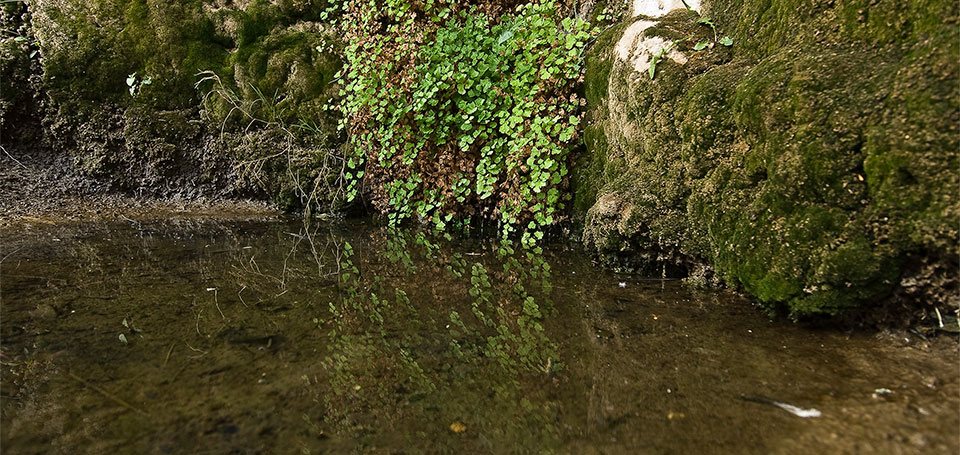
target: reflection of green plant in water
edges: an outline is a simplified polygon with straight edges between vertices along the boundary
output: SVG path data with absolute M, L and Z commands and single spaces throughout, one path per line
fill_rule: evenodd
M 355 416 L 375 412 L 397 395 L 397 388 L 420 394 L 432 392 L 436 388 L 417 361 L 409 352 L 410 346 L 416 346 L 418 337 L 415 331 L 404 331 L 398 339 L 388 336 L 387 326 L 397 321 L 417 321 L 417 313 L 404 290 L 397 288 L 393 289 L 393 299 L 387 298 L 389 287 L 379 275 L 366 282 L 354 260 L 354 249 L 349 243 L 345 243 L 340 264 L 339 284 L 340 300 L 329 305 L 333 327 L 330 331 L 330 353 L 323 363 L 329 375 L 333 394 L 322 397 L 329 411 L 328 418 L 341 429 L 350 430 L 357 424 Z M 397 258 L 401 264 L 405 256 L 409 261 L 409 255 L 400 254 Z
M 343 246 L 339 300 L 330 303 L 330 346 L 323 364 L 330 376 L 331 392 L 321 391 L 327 422 L 355 437 L 390 430 L 397 426 L 414 425 L 414 430 L 404 427 L 396 432 L 421 440 L 425 438 L 442 442 L 452 421 L 466 422 L 469 431 L 481 429 L 511 436 L 500 443 L 523 441 L 523 446 L 544 450 L 556 437 L 554 406 L 544 398 L 544 390 L 528 390 L 523 386 L 556 370 L 557 348 L 547 336 L 542 322 L 549 311 L 549 267 L 539 256 L 513 251 L 509 241 L 499 246 L 504 254 L 493 268 L 481 261 L 469 265 L 463 254 L 443 247 L 448 240 L 422 232 L 414 234 L 385 228 L 384 254 L 365 262 L 350 245 Z M 428 283 L 434 287 L 420 288 L 417 283 Z M 502 415 L 513 416 L 504 422 Z M 448 279 L 436 280 L 437 274 Z
M 486 268 L 480 263 L 474 264 L 471 274 L 471 287 L 469 293 L 473 300 L 470 313 L 484 326 L 496 333 L 486 335 L 485 343 L 478 343 L 473 347 L 482 351 L 485 356 L 497 359 L 501 366 L 512 371 L 517 369 L 550 373 L 552 369 L 559 366 L 556 362 L 557 355 L 553 343 L 546 337 L 542 323 L 544 315 L 539 302 L 550 303 L 548 296 L 551 288 L 548 280 L 550 267 L 540 256 L 529 251 L 524 252 L 527 260 L 523 263 L 517 258 L 510 242 L 503 239 L 497 255 L 503 263 L 503 279 L 499 281 L 505 285 L 510 285 L 510 293 L 499 298 L 514 302 L 520 302 L 519 308 L 514 308 L 508 313 L 504 306 L 493 304 L 496 296 Z M 462 334 L 473 337 L 482 336 L 484 332 L 469 329 L 459 314 L 455 309 L 449 314 L 455 338 L 450 344 L 454 352 L 463 353 L 465 344 L 455 339 Z M 528 292 L 526 285 L 537 278 L 541 279 L 534 284 L 539 284 L 542 292 L 539 298 Z
M 400 264 L 409 272 L 413 271 L 413 264 L 405 237 L 391 228 L 390 229 L 385 247 L 387 257 L 392 264 Z

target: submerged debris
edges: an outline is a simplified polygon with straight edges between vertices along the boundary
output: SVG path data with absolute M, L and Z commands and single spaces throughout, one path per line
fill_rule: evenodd
M 872 396 L 873 399 L 879 399 L 886 396 L 890 394 L 892 394 L 892 390 L 891 390 L 887 388 L 876 388 L 873 393 Z
M 741 396 L 740 399 L 744 401 L 766 404 L 775 406 L 802 418 L 816 418 L 821 416 L 821 411 L 812 408 L 806 409 L 789 404 L 773 400 L 765 397 L 757 396 Z

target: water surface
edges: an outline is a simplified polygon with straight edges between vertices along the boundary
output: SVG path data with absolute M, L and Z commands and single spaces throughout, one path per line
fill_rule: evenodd
M 489 240 L 440 237 L 426 232 L 393 230 L 356 222 L 307 226 L 298 221 L 221 221 L 183 219 L 158 222 L 100 223 L 40 227 L 0 233 L 0 284 L 2 356 L 2 447 L 5 453 L 600 453 L 613 454 L 772 453 L 958 453 L 960 412 L 956 341 L 945 338 L 931 340 L 820 330 L 766 317 L 746 299 L 725 291 L 696 291 L 677 283 L 602 271 L 576 249 L 557 243 L 534 253 Z M 772 400 L 821 413 L 817 418 L 802 418 L 776 406 Z

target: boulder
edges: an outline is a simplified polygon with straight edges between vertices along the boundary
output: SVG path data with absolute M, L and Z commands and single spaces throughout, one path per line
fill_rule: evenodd
M 703 15 L 682 6 L 667 14 L 633 16 L 601 35 L 588 56 L 585 89 L 589 111 L 584 137 L 586 148 L 575 167 L 575 217 L 582 223 L 584 243 L 611 264 L 649 271 L 673 270 L 680 277 L 708 265 L 726 284 L 742 288 L 770 307 L 785 307 L 795 316 L 879 310 L 882 303 L 906 303 L 926 309 L 957 310 L 957 287 L 960 144 L 960 63 L 958 5 L 950 1 L 917 1 L 906 8 L 883 2 L 717 0 L 703 4 Z M 652 56 L 676 42 L 657 63 L 654 78 L 648 73 Z M 637 1 L 638 12 L 652 11 L 647 2 Z M 724 35 L 732 39 L 732 47 L 719 44 Z M 698 20 L 709 18 L 715 29 Z

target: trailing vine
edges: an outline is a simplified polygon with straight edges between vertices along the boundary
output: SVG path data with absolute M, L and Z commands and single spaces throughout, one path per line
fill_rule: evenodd
M 586 21 L 563 16 L 564 6 L 553 1 L 537 1 L 505 9 L 503 1 L 466 6 L 450 0 L 359 0 L 341 2 L 328 10 L 346 36 L 345 67 L 337 77 L 342 81 L 341 127 L 348 132 L 347 175 L 348 200 L 363 195 L 395 225 L 411 218 L 430 223 L 442 229 L 453 220 L 468 222 L 473 216 L 500 222 L 505 236 L 520 227 L 526 244 L 544 236 L 542 228 L 561 220 L 568 183 L 568 151 L 578 138 L 579 109 L 584 102 L 573 91 L 581 75 L 583 50 L 592 33 Z

